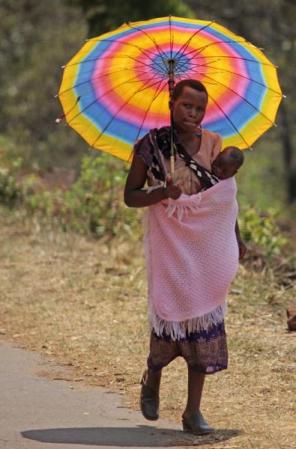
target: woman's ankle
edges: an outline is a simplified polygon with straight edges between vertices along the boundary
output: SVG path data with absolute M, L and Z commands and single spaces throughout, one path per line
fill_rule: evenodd
M 147 369 L 144 374 L 143 376 L 143 380 L 146 386 L 148 386 L 152 389 L 155 390 L 159 390 L 161 378 L 161 370 L 156 371 L 150 370 L 152 369 Z
M 200 413 L 200 409 L 198 408 L 186 408 L 183 413 L 182 416 L 183 419 L 187 419 L 195 415 Z

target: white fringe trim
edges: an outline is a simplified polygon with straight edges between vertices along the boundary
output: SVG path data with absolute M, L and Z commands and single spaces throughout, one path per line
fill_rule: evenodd
M 168 335 L 174 340 L 178 340 L 186 337 L 186 334 L 190 333 L 204 330 L 208 330 L 212 325 L 217 325 L 223 321 L 227 311 L 227 306 L 226 302 L 225 302 L 212 311 L 202 316 L 187 320 L 183 321 L 167 321 L 160 318 L 155 312 L 152 307 L 149 307 L 149 320 L 151 328 L 158 336 Z

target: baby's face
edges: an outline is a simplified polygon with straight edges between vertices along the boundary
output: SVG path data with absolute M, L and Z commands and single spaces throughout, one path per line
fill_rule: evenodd
M 233 176 L 237 173 L 239 167 L 238 167 L 236 162 L 232 159 L 228 151 L 227 152 L 226 150 L 221 153 L 218 156 L 214 161 L 212 165 L 212 173 L 220 179 L 225 179 L 229 178 Z

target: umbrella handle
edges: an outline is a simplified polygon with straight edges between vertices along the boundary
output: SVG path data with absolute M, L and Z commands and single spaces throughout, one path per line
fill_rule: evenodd
M 169 98 L 170 119 L 171 131 L 170 129 L 171 145 L 171 154 L 170 158 L 171 164 L 170 163 L 171 170 L 171 174 L 172 180 L 174 179 L 175 169 L 175 158 L 174 137 L 174 127 L 173 106 L 173 97 L 175 82 L 174 71 L 176 63 L 175 59 L 171 58 L 167 60 L 168 66 L 168 75 L 169 79 L 168 80 L 169 92 L 170 100 Z
M 170 98 L 170 105 L 169 103 L 170 111 L 170 170 L 172 178 L 173 179 L 174 178 L 175 166 L 175 155 L 174 136 L 174 124 L 173 117 L 172 102 Z
M 171 154 L 170 159 L 170 173 L 172 177 L 173 180 L 174 177 L 175 165 L 175 161 L 174 154 Z

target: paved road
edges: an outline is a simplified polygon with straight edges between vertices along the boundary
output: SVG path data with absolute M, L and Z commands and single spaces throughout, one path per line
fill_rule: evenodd
M 120 396 L 98 387 L 87 387 L 61 380 L 50 380 L 37 374 L 43 371 L 51 372 L 57 369 L 52 362 L 44 360 L 40 355 L 17 348 L 6 342 L 0 340 L 0 449 L 62 449 L 123 448 L 179 447 L 190 446 L 194 445 L 194 437 L 183 433 L 178 429 L 178 425 L 159 420 L 156 425 L 145 420 L 140 414 L 122 406 L 120 400 Z

